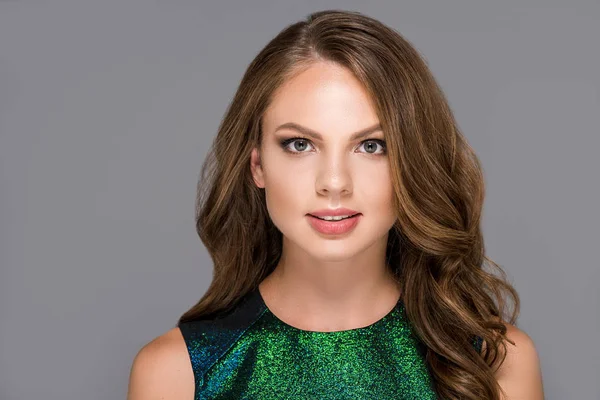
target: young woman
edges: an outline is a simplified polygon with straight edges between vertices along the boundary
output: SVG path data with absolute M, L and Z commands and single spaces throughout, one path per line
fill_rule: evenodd
M 251 62 L 223 120 L 203 171 L 198 200 L 197 230 L 214 262 L 213 281 L 200 301 L 181 317 L 177 326 L 141 348 L 130 371 L 129 400 L 182 399 L 543 399 L 539 360 L 532 339 L 514 325 L 519 312 L 519 298 L 500 267 L 485 256 L 480 223 L 485 190 L 480 162 L 461 133 L 444 96 L 423 59 L 407 40 L 380 22 L 357 12 L 333 10 L 317 12 L 283 30 Z M 506 315 L 507 296 L 513 299 L 512 311 Z

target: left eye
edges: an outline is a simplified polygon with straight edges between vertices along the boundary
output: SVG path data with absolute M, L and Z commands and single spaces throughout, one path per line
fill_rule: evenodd
M 385 143 L 384 141 L 376 139 L 372 139 L 364 141 L 359 145 L 370 144 L 372 143 L 380 145 L 382 148 L 382 149 L 381 153 L 385 153 L 386 148 Z

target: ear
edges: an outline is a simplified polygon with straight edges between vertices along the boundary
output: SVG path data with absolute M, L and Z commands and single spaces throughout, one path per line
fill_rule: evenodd
M 264 183 L 264 172 L 262 167 L 262 163 L 260 155 L 260 152 L 258 148 L 253 148 L 250 159 L 250 163 L 251 171 L 255 184 L 260 188 L 264 188 L 265 184 Z

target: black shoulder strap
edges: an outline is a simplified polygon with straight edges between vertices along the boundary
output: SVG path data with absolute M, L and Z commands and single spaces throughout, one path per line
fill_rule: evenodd
M 262 314 L 266 309 L 258 296 L 258 292 L 256 288 L 243 297 L 233 310 L 222 316 L 207 320 L 199 320 L 182 323 L 179 326 L 187 347 L 195 377 L 196 391 L 202 386 L 205 374 L 208 370 L 242 335 Z

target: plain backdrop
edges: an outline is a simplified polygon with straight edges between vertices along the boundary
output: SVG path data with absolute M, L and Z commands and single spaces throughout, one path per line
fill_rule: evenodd
M 600 7 L 598 1 L 291 1 L 164 1 L 120 0 L 0 1 L 0 400 L 125 399 L 131 361 L 142 345 L 175 326 L 177 318 L 203 295 L 212 277 L 211 260 L 195 232 L 194 203 L 200 168 L 220 121 L 249 62 L 281 29 L 317 10 L 335 8 L 362 11 L 399 31 L 423 54 L 447 96 L 461 128 L 483 163 L 487 189 L 483 225 L 487 254 L 502 266 L 521 295 L 522 313 L 517 325 L 532 337 L 540 355 L 547 399 L 600 399 L 600 321 L 598 285 L 600 139 Z

